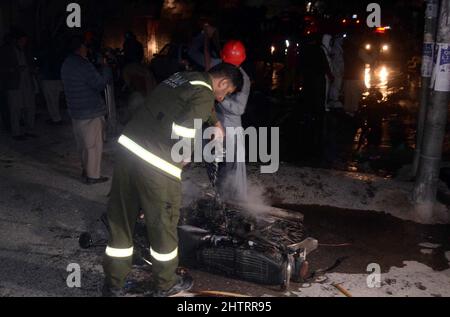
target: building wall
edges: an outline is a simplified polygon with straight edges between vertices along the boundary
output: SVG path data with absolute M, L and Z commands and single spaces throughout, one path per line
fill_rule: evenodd
M 114 48 L 121 48 L 124 40 L 124 33 L 128 30 L 132 31 L 143 45 L 145 54 L 145 58 L 148 62 L 153 58 L 154 54 L 159 53 L 162 48 L 171 41 L 188 43 L 190 36 L 191 26 L 192 8 L 187 1 L 180 0 L 176 1 L 164 1 L 164 3 L 160 13 L 153 10 L 139 10 L 123 7 L 120 11 L 120 16 L 113 17 L 106 23 L 103 37 L 105 45 Z
M 150 6 L 133 6 L 123 2 L 118 2 L 110 7 L 103 27 L 103 45 L 112 48 L 122 48 L 125 37 L 125 33 L 129 31 L 133 32 L 144 47 L 145 59 L 149 58 L 147 47 L 148 36 L 147 31 L 147 22 L 154 14 L 155 16 L 154 8 Z

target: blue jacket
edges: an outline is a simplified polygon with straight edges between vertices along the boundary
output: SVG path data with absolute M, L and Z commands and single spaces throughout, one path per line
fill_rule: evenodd
M 110 72 L 102 72 L 105 74 L 100 74 L 88 60 L 78 55 L 72 54 L 65 59 L 61 71 L 61 77 L 63 82 L 67 103 L 68 111 L 72 119 L 81 120 L 90 119 L 102 116 L 106 114 L 106 106 L 101 94 L 104 90 L 106 86 L 111 80 L 111 76 Z

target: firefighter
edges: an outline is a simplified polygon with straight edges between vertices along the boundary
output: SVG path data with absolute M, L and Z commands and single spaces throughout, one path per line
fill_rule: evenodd
M 105 274 L 104 296 L 120 296 L 125 294 L 123 286 L 132 264 L 133 246 L 133 231 L 140 209 L 144 212 L 150 248 L 153 278 L 152 296 L 170 296 L 191 288 L 193 284 L 189 277 L 176 275 L 178 263 L 178 245 L 177 228 L 181 198 L 181 176 L 183 163 L 175 163 L 171 157 L 171 147 L 176 141 L 171 138 L 175 135 L 185 139 L 195 137 L 194 119 L 210 120 L 217 128 L 218 135 L 223 135 L 223 129 L 214 114 L 214 99 L 220 102 L 227 96 L 241 89 L 243 80 L 240 70 L 231 64 L 221 63 L 205 73 L 194 72 L 176 73 L 156 87 L 145 103 L 135 114 L 124 130 L 119 140 L 120 147 L 114 171 L 111 193 L 107 211 L 110 234 L 103 265 Z

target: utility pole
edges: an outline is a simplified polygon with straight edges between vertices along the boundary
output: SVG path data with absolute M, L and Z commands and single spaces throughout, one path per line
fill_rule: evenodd
M 431 86 L 430 103 L 427 111 L 423 138 L 418 170 L 413 195 L 416 207 L 416 211 L 420 220 L 430 220 L 433 216 L 433 207 L 436 200 L 437 189 L 439 178 L 442 149 L 447 121 L 447 115 L 450 98 L 450 0 L 442 0 L 439 12 L 439 17 L 436 50 L 436 56 L 431 79 Z
M 419 164 L 426 116 L 428 103 L 430 98 L 430 86 L 433 67 L 433 60 L 436 38 L 436 34 L 438 19 L 439 0 L 427 0 L 427 5 L 425 15 L 424 37 L 423 44 L 422 66 L 421 75 L 422 76 L 421 83 L 421 97 L 418 115 L 416 133 L 416 142 L 415 153 L 412 172 L 416 177 Z

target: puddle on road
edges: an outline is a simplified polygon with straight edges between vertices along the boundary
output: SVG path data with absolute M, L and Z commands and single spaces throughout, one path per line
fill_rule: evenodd
M 309 261 L 314 268 L 321 268 L 330 266 L 337 258 L 349 256 L 335 271 L 341 273 L 365 273 L 368 263 L 376 263 L 380 264 L 382 271 L 387 272 L 392 267 L 403 267 L 403 261 L 417 261 L 439 271 L 449 269 L 449 264 L 444 252 L 450 250 L 450 225 L 423 225 L 414 223 L 410 221 L 404 221 L 384 213 L 370 211 L 348 210 L 330 207 L 283 204 L 279 204 L 275 207 L 301 212 L 304 216 L 304 222 L 308 235 L 319 240 L 319 248 L 309 256 Z M 440 245 L 430 253 L 425 254 L 420 251 L 424 242 Z

